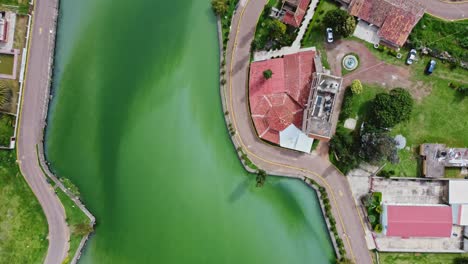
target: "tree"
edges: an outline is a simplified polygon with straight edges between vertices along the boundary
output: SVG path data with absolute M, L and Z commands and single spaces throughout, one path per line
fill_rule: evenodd
M 345 10 L 338 9 L 327 12 L 323 20 L 324 25 L 333 29 L 334 33 L 338 36 L 347 37 L 351 35 L 354 31 L 356 26 L 356 21 L 354 17 L 350 15 Z
M 270 70 L 272 69 L 268 69 L 264 71 L 263 74 L 264 78 L 267 80 L 271 78 L 273 74 L 274 73 Z
M 362 135 L 361 138 L 360 154 L 364 160 L 373 164 L 376 164 L 385 159 L 393 163 L 398 163 L 398 158 L 396 144 L 395 140 L 387 134 L 385 133 L 367 132 Z
M 356 79 L 357 80 L 353 80 L 351 86 L 351 90 L 353 94 L 358 94 L 362 93 L 363 89 L 362 82 L 361 84 L 360 80 Z
M 256 181 L 257 182 L 256 187 L 262 187 L 264 184 L 266 180 L 267 173 L 263 170 L 259 169 L 261 170 L 258 170 L 257 174 Z
M 381 93 L 376 96 L 372 103 L 373 109 L 371 120 L 371 124 L 378 128 L 390 128 L 401 122 L 409 120 L 413 107 L 414 101 L 408 91 L 401 88 L 396 88 L 391 90 L 389 94 L 385 93 Z
M 212 0 L 211 2 L 212 8 L 215 14 L 219 16 L 222 16 L 227 13 L 227 12 L 229 8 L 227 0 Z
M 268 29 L 270 36 L 274 39 L 280 39 L 285 35 L 286 31 L 287 28 L 285 24 L 280 21 L 276 19 L 268 19 L 263 23 L 265 23 L 265 27 Z

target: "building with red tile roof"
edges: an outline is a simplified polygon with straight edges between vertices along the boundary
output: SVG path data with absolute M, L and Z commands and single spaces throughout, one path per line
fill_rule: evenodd
M 350 14 L 370 24 L 372 24 L 380 28 L 378 35 L 382 42 L 391 46 L 398 47 L 403 46 L 407 39 L 413 28 L 421 18 L 423 16 L 425 9 L 419 2 L 412 0 L 352 0 L 348 10 Z
M 283 15 L 282 21 L 286 24 L 290 25 L 294 27 L 300 27 L 300 26 L 305 15 L 311 0 L 283 0 L 283 4 L 281 9 L 285 12 L 284 17 Z
M 275 144 L 280 144 L 280 133 L 292 124 L 301 130 L 302 126 L 303 112 L 307 102 L 311 87 L 312 74 L 315 70 L 314 61 L 315 51 L 310 50 L 284 56 L 284 58 L 280 58 L 262 61 L 253 62 L 250 67 L 249 92 L 249 100 L 252 119 L 259 137 Z M 266 79 L 262 73 L 267 70 L 273 71 L 272 78 Z
M 383 232 L 386 236 L 390 236 L 406 238 L 415 237 L 427 237 L 436 238 L 451 237 L 452 229 L 452 210 L 450 206 L 444 205 L 385 205 L 384 203 L 382 218 Z

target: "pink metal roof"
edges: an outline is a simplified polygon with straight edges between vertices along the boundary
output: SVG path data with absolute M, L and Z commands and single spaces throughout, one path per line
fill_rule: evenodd
M 396 236 L 405 238 L 414 237 L 450 237 L 452 230 L 452 212 L 450 206 L 414 206 L 392 205 L 387 205 L 387 236 Z
M 284 56 L 286 57 L 282 58 L 256 62 L 252 63 L 250 69 L 249 92 L 249 99 L 252 118 L 259 137 L 273 143 L 279 144 L 279 132 L 282 131 L 291 124 L 293 124 L 300 128 L 302 124 L 303 111 L 310 91 L 311 77 L 314 70 L 313 59 L 316 53 L 312 51 L 308 51 Z M 270 79 L 264 79 L 263 72 L 269 69 L 274 73 Z

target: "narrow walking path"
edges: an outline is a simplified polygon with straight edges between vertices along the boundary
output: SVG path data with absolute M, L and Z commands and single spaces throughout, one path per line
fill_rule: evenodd
M 226 65 L 229 73 L 227 77 L 227 87 L 225 93 L 227 105 L 229 112 L 228 118 L 237 133 L 233 137 L 234 144 L 240 146 L 254 163 L 271 174 L 287 176 L 300 179 L 309 178 L 316 181 L 325 188 L 330 197 L 332 212 L 337 222 L 337 230 L 343 240 L 347 253 L 347 257 L 360 264 L 370 264 L 372 261 L 365 237 L 363 217 L 359 212 L 361 206 L 356 204 L 353 198 L 348 181 L 328 160 L 316 155 L 303 154 L 290 150 L 277 148 L 265 143 L 258 138 L 251 122 L 248 106 L 248 94 L 246 85 L 248 81 L 248 72 L 250 60 L 250 46 L 255 33 L 256 24 L 265 4 L 265 0 L 247 0 L 240 6 L 233 19 L 232 28 L 226 52 Z
M 254 53 L 254 61 L 260 61 L 291 54 L 296 53 L 301 50 L 301 41 L 304 35 L 307 30 L 309 24 L 312 19 L 317 5 L 320 0 L 312 0 L 310 4 L 307 12 L 300 27 L 296 38 L 293 43 L 290 47 L 284 47 L 278 50 L 259 51 Z M 311 48 L 306 50 L 312 50 Z M 315 50 L 315 48 L 312 49 Z

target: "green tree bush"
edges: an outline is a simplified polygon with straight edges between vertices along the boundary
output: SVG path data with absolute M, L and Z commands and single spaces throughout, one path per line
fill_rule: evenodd
M 270 70 L 272 69 L 268 69 L 264 71 L 263 74 L 264 78 L 267 80 L 271 78 L 273 74 L 274 73 Z
M 383 160 L 387 160 L 392 163 L 398 163 L 398 156 L 397 152 L 396 143 L 394 139 L 386 133 L 375 133 L 371 132 L 369 133 L 364 133 L 361 137 L 360 156 L 366 161 L 372 164 L 377 164 Z
M 353 80 L 351 86 L 351 90 L 353 94 L 361 94 L 363 90 L 363 88 L 362 84 L 360 80 L 356 79 L 357 80 Z
M 212 0 L 211 3 L 212 9 L 216 15 L 221 16 L 225 15 L 227 12 L 229 8 L 228 1 L 226 0 Z
M 336 9 L 326 13 L 323 20 L 324 25 L 333 29 L 334 32 L 337 36 L 346 37 L 350 36 L 354 31 L 356 26 L 356 21 L 354 17 L 348 14 L 348 12 L 340 9 Z
M 383 93 L 377 94 L 375 98 L 372 103 L 373 109 L 373 113 L 371 117 L 371 124 L 378 128 L 390 128 L 401 122 L 409 120 L 413 107 L 414 101 L 409 92 L 401 88 L 396 88 L 387 93 Z

